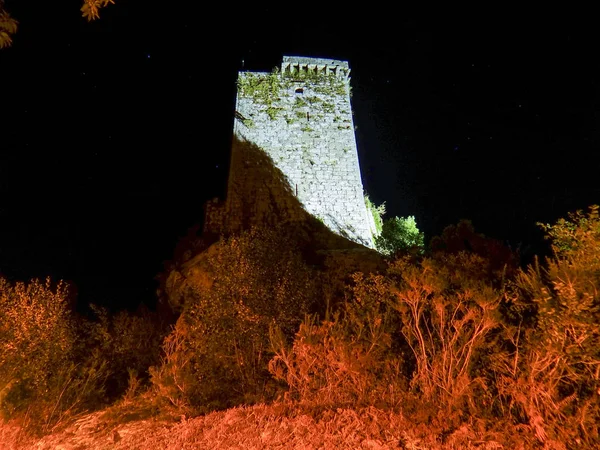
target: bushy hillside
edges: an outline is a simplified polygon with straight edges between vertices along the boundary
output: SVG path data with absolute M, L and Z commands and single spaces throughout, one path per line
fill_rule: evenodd
M 520 268 L 517 256 L 497 242 L 475 233 L 467 222 L 449 228 L 424 252 L 383 257 L 372 250 L 351 246 L 341 249 L 315 244 L 314 230 L 305 225 L 250 229 L 203 246 L 174 264 L 164 278 L 163 294 L 177 318 L 170 329 L 161 328 L 156 316 L 121 314 L 112 317 L 98 308 L 93 319 L 78 318 L 69 310 L 67 286 L 50 282 L 0 283 L 0 403 L 6 440 L 12 428 L 42 434 L 61 431 L 83 412 L 112 405 L 112 420 L 102 430 L 118 430 L 111 443 L 121 446 L 136 433 L 148 434 L 148 445 L 190 447 L 211 444 L 211 448 L 250 448 L 273 447 L 300 448 L 302 442 L 317 448 L 597 448 L 600 443 L 600 222 L 597 206 L 585 213 L 576 212 L 552 225 L 544 225 L 553 256 Z M 120 433 L 128 420 L 126 410 L 142 410 L 148 424 L 165 417 L 187 418 L 179 423 L 159 422 L 173 432 L 168 439 L 142 430 Z

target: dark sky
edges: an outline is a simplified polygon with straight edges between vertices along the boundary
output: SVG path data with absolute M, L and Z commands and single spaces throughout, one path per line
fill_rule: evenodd
M 462 218 L 471 219 L 477 231 L 520 247 L 538 250 L 541 235 L 534 223 L 553 221 L 569 212 L 600 202 L 598 155 L 600 140 L 599 78 L 595 25 L 582 19 L 534 20 L 483 16 L 476 19 L 419 19 L 386 11 L 307 11 L 299 4 L 272 9 L 254 4 L 236 7 L 229 3 L 209 9 L 195 2 L 120 0 L 104 10 L 100 21 L 88 24 L 79 16 L 79 1 L 49 2 L 45 5 L 24 1 L 7 1 L 7 7 L 21 25 L 12 48 L 0 51 L 0 274 L 16 280 L 49 275 L 76 283 L 81 300 L 118 306 L 154 302 L 154 276 L 171 256 L 178 238 L 202 218 L 202 205 L 207 199 L 224 194 L 232 126 L 236 74 L 242 63 L 248 70 L 269 70 L 279 64 L 282 54 L 347 59 L 352 69 L 353 106 L 364 187 L 376 203 L 386 202 L 389 217 L 413 215 L 428 239 Z

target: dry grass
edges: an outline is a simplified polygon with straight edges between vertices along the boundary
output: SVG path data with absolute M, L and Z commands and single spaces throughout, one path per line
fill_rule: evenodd
M 441 433 L 435 423 L 427 426 L 412 424 L 400 411 L 387 411 L 371 407 L 356 409 L 347 408 L 331 409 L 306 409 L 277 403 L 234 408 L 189 419 L 183 416 L 176 420 L 150 418 L 126 422 L 116 422 L 107 411 L 98 412 L 82 417 L 63 430 L 38 440 L 26 439 L 17 428 L 0 424 L 0 449 L 99 449 L 245 449 L 370 449 L 374 450 L 395 449 L 417 450 L 434 449 L 480 449 L 527 448 L 514 443 L 501 445 L 499 437 L 491 433 L 477 432 L 471 427 L 466 425 L 450 433 Z

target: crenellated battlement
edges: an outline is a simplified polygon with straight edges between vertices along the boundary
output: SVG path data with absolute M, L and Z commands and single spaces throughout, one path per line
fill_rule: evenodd
M 302 73 L 307 74 L 322 75 L 332 75 L 338 78 L 348 78 L 350 73 L 350 69 L 347 61 L 320 58 L 316 58 L 292 56 L 284 56 L 281 65 L 281 73 L 284 75 L 294 75 Z

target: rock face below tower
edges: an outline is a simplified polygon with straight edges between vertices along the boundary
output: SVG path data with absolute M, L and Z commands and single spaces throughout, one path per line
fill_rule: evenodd
M 349 90 L 349 67 L 347 61 L 285 56 L 279 69 L 269 72 L 239 72 L 234 126 L 234 136 L 226 202 L 219 215 L 212 213 L 208 207 L 206 228 L 224 227 L 231 232 L 249 223 L 264 221 L 274 203 L 285 221 L 303 220 L 295 205 L 314 217 L 335 233 L 372 249 L 374 225 L 373 220 L 365 205 L 355 137 Z M 257 156 L 262 151 L 265 157 Z

